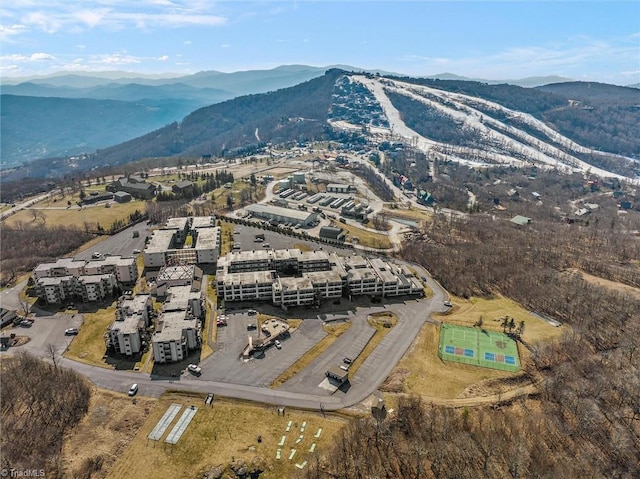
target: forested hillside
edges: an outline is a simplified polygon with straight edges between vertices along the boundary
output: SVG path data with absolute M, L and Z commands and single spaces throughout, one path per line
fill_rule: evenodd
M 579 274 L 569 274 L 574 268 L 640 288 L 640 275 L 636 262 L 640 255 L 640 243 L 617 222 L 591 222 L 588 227 L 569 227 L 556 221 L 537 221 L 525 228 L 516 228 L 509 222 L 481 214 L 463 218 L 438 215 L 425 232 L 428 239 L 407 243 L 400 256 L 424 265 L 452 294 L 490 296 L 498 292 L 519 302 L 527 308 L 563 321 L 565 333 L 561 340 L 544 346 L 523 344 L 532 353 L 525 367 L 527 376 L 538 383 L 537 394 L 489 407 L 454 409 L 426 404 L 418 398 L 401 397 L 398 409 L 385 420 L 365 419 L 354 422 L 339 438 L 332 452 L 311 464 L 306 478 L 469 478 L 634 478 L 640 476 L 640 356 L 637 344 L 640 333 L 640 302 L 637 297 L 586 282 Z M 524 214 L 537 206 L 519 205 Z
M 337 70 L 332 70 L 323 76 L 294 87 L 264 94 L 245 96 L 197 110 L 189 115 L 180 123 L 174 123 L 164 128 L 123 144 L 98 151 L 91 161 L 97 164 L 121 164 L 143 157 L 182 155 L 198 157 L 203 154 L 221 155 L 226 150 L 264 141 L 280 142 L 295 139 L 307 140 L 321 137 L 325 131 L 327 114 L 331 104 L 331 96 L 335 81 L 344 72 Z
M 0 132 L 2 139 L 0 150 L 3 168 L 19 165 L 35 158 L 76 155 L 136 137 L 186 115 L 200 102 L 170 100 L 129 102 L 112 100 L 74 99 L 49 97 L 45 98 L 2 94 L 0 98 Z

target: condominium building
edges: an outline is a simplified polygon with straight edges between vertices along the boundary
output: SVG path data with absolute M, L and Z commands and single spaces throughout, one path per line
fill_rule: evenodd
M 38 297 L 50 304 L 62 303 L 66 300 L 73 299 L 79 299 L 84 302 L 93 302 L 102 301 L 112 295 L 117 285 L 117 281 L 114 274 L 99 274 L 95 275 L 43 277 L 36 280 L 35 285 L 35 290 Z
M 272 304 L 284 307 L 318 304 L 325 299 L 338 298 L 344 295 L 366 295 L 386 297 L 391 296 L 423 294 L 423 286 L 407 269 L 378 258 L 371 259 L 356 255 L 340 257 L 334 253 L 329 254 L 324 251 L 303 252 L 296 249 L 265 251 L 245 251 L 227 254 L 219 260 L 216 276 L 218 296 L 227 301 L 271 300 Z
M 197 264 L 215 263 L 218 259 L 220 247 L 220 228 L 215 226 L 215 217 L 182 217 L 180 218 L 171 218 L 159 229 L 153 231 L 150 240 L 143 253 L 145 267 L 152 268 L 159 268 L 173 260 L 178 263 Z
M 178 286 L 168 289 L 167 300 L 163 305 L 162 311 L 157 321 L 156 330 L 151 339 L 154 361 L 158 363 L 177 362 L 186 358 L 190 351 L 197 349 L 201 344 L 201 332 L 205 311 L 202 292 L 192 292 L 190 286 Z
M 45 277 L 80 276 L 110 274 L 114 274 L 118 282 L 126 284 L 135 283 L 138 277 L 137 263 L 135 257 L 124 257 L 115 255 L 113 256 L 105 256 L 100 259 L 82 260 L 77 260 L 73 258 L 61 258 L 54 262 L 39 264 L 33 271 L 35 279 L 39 279 Z
M 150 312 L 152 309 L 152 302 L 150 294 L 140 294 L 136 295 L 125 295 L 120 298 L 117 305 L 114 322 L 109 326 L 106 337 L 106 342 L 107 348 L 113 348 L 116 353 L 128 356 L 138 354 L 142 351 L 142 339 L 144 336 L 144 332 L 150 323 Z

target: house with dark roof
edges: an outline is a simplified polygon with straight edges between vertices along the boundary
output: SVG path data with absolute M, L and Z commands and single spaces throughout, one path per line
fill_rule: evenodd
M 136 198 L 143 199 L 150 199 L 155 195 L 157 187 L 154 184 L 148 183 L 143 179 L 138 177 L 130 177 L 128 178 L 122 177 L 111 184 L 108 189 L 113 192 L 123 191 Z
M 346 232 L 342 228 L 336 227 L 326 226 L 320 227 L 319 237 L 325 239 L 342 242 L 345 240 L 345 236 Z
M 172 185 L 172 192 L 177 195 L 182 197 L 186 197 L 191 195 L 193 191 L 194 187 L 194 183 L 185 179 L 184 181 L 180 181 Z

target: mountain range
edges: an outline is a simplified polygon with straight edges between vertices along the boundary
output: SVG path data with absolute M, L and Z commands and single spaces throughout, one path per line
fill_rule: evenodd
M 400 140 L 416 141 L 424 151 L 454 160 L 480 164 L 500 163 L 527 164 L 628 176 L 636 175 L 637 163 L 628 159 L 640 157 L 640 143 L 637 127 L 640 122 L 640 92 L 635 89 L 597 83 L 567 82 L 529 88 L 506 84 L 491 84 L 465 80 L 446 80 L 402 77 L 383 73 L 355 73 L 335 68 L 319 74 L 298 66 L 277 69 L 265 75 L 263 85 L 273 85 L 276 77 L 285 82 L 307 75 L 316 75 L 311 79 L 287 88 L 241 96 L 195 110 L 180 121 L 170 122 L 158 112 L 154 121 L 165 121 L 163 126 L 134 138 L 130 129 L 127 142 L 101 148 L 81 161 L 36 162 L 20 169 L 14 176 L 50 175 L 54 164 L 58 172 L 123 164 L 143 157 L 221 155 L 233 149 L 259 144 L 335 138 L 360 134 L 398 136 Z M 220 72 L 205 72 L 191 76 L 189 87 L 210 85 L 209 80 L 220 76 Z M 118 104 L 112 101 L 111 108 L 96 114 L 82 117 L 89 123 L 104 119 Z M 10 95 L 3 95 L 3 150 L 5 146 L 5 102 L 14 100 Z M 6 114 L 19 117 L 21 97 Z M 244 87 L 238 79 L 238 88 L 249 88 L 251 74 L 244 72 Z M 141 112 L 134 110 L 127 113 L 130 119 L 145 118 Z M 71 124 L 66 124 L 67 136 L 82 139 L 82 134 L 68 135 Z M 149 117 L 152 107 L 140 100 Z M 32 99 L 34 110 L 42 99 Z M 60 112 L 50 115 L 60 123 Z M 19 148 L 24 146 L 8 143 L 8 147 Z M 19 133 L 24 140 L 26 129 Z M 134 120 L 138 125 L 147 120 Z M 88 144 L 84 151 L 92 151 Z
M 3 168 L 15 167 L 39 158 L 76 155 L 122 142 L 181 119 L 196 109 L 244 95 L 268 92 L 299 84 L 322 75 L 331 67 L 349 71 L 366 71 L 360 68 L 348 66 L 317 67 L 302 65 L 284 65 L 270 70 L 253 70 L 228 73 L 217 71 L 204 71 L 188 75 L 169 74 L 161 75 L 144 75 L 120 71 L 73 74 L 63 72 L 50 75 L 19 78 L 3 78 L 1 103 L 2 115 L 2 136 L 1 155 Z M 533 77 L 519 80 L 507 80 L 504 82 L 526 86 L 534 86 L 568 80 L 561 77 Z M 451 73 L 444 73 L 431 77 L 454 80 L 471 80 Z M 388 76 L 394 73 L 378 70 L 370 72 Z M 487 83 L 499 83 L 487 80 L 475 80 Z

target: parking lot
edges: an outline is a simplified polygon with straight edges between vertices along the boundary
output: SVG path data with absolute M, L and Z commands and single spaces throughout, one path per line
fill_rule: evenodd
M 148 225 L 143 221 L 107 238 L 94 246 L 90 249 L 86 250 L 75 255 L 75 259 L 87 260 L 91 259 L 93 253 L 98 252 L 103 255 L 117 255 L 130 257 L 135 255 L 134 250 L 144 250 L 146 236 L 151 234 Z M 138 232 L 138 236 L 134 236 L 134 232 Z
M 249 335 L 256 339 L 260 333 L 258 329 L 248 330 L 249 323 L 256 324 L 257 315 L 249 315 L 248 309 L 235 311 L 227 311 L 227 326 L 218 327 L 216 348 L 214 354 L 201 363 L 203 369 L 201 377 L 207 380 L 268 387 L 274 379 L 289 367 L 327 334 L 322 329 L 322 320 L 305 320 L 300 327 L 288 337 L 281 338 L 282 348 L 270 347 L 247 362 L 241 360 L 242 352 L 249 341 Z
M 296 247 L 301 244 L 303 248 L 307 248 L 311 250 L 324 250 L 330 252 L 342 252 L 344 253 L 345 249 L 337 248 L 326 244 L 322 244 L 312 241 L 304 240 L 296 238 L 276 232 L 257 227 L 245 225 L 234 225 L 234 242 L 240 245 L 241 250 L 249 250 L 247 251 L 266 249 L 286 249 Z M 256 242 L 256 235 L 264 235 L 264 241 Z
M 14 333 L 18 336 L 26 336 L 31 339 L 25 344 L 16 349 L 9 348 L 9 352 L 14 353 L 18 351 L 26 351 L 41 357 L 51 357 L 49 345 L 53 345 L 59 356 L 61 356 L 76 336 L 70 335 L 65 335 L 65 330 L 69 328 L 80 328 L 82 321 L 82 315 L 62 312 L 48 315 L 36 314 L 32 326 L 28 327 L 19 326 L 12 328 L 3 330 L 3 332 Z

